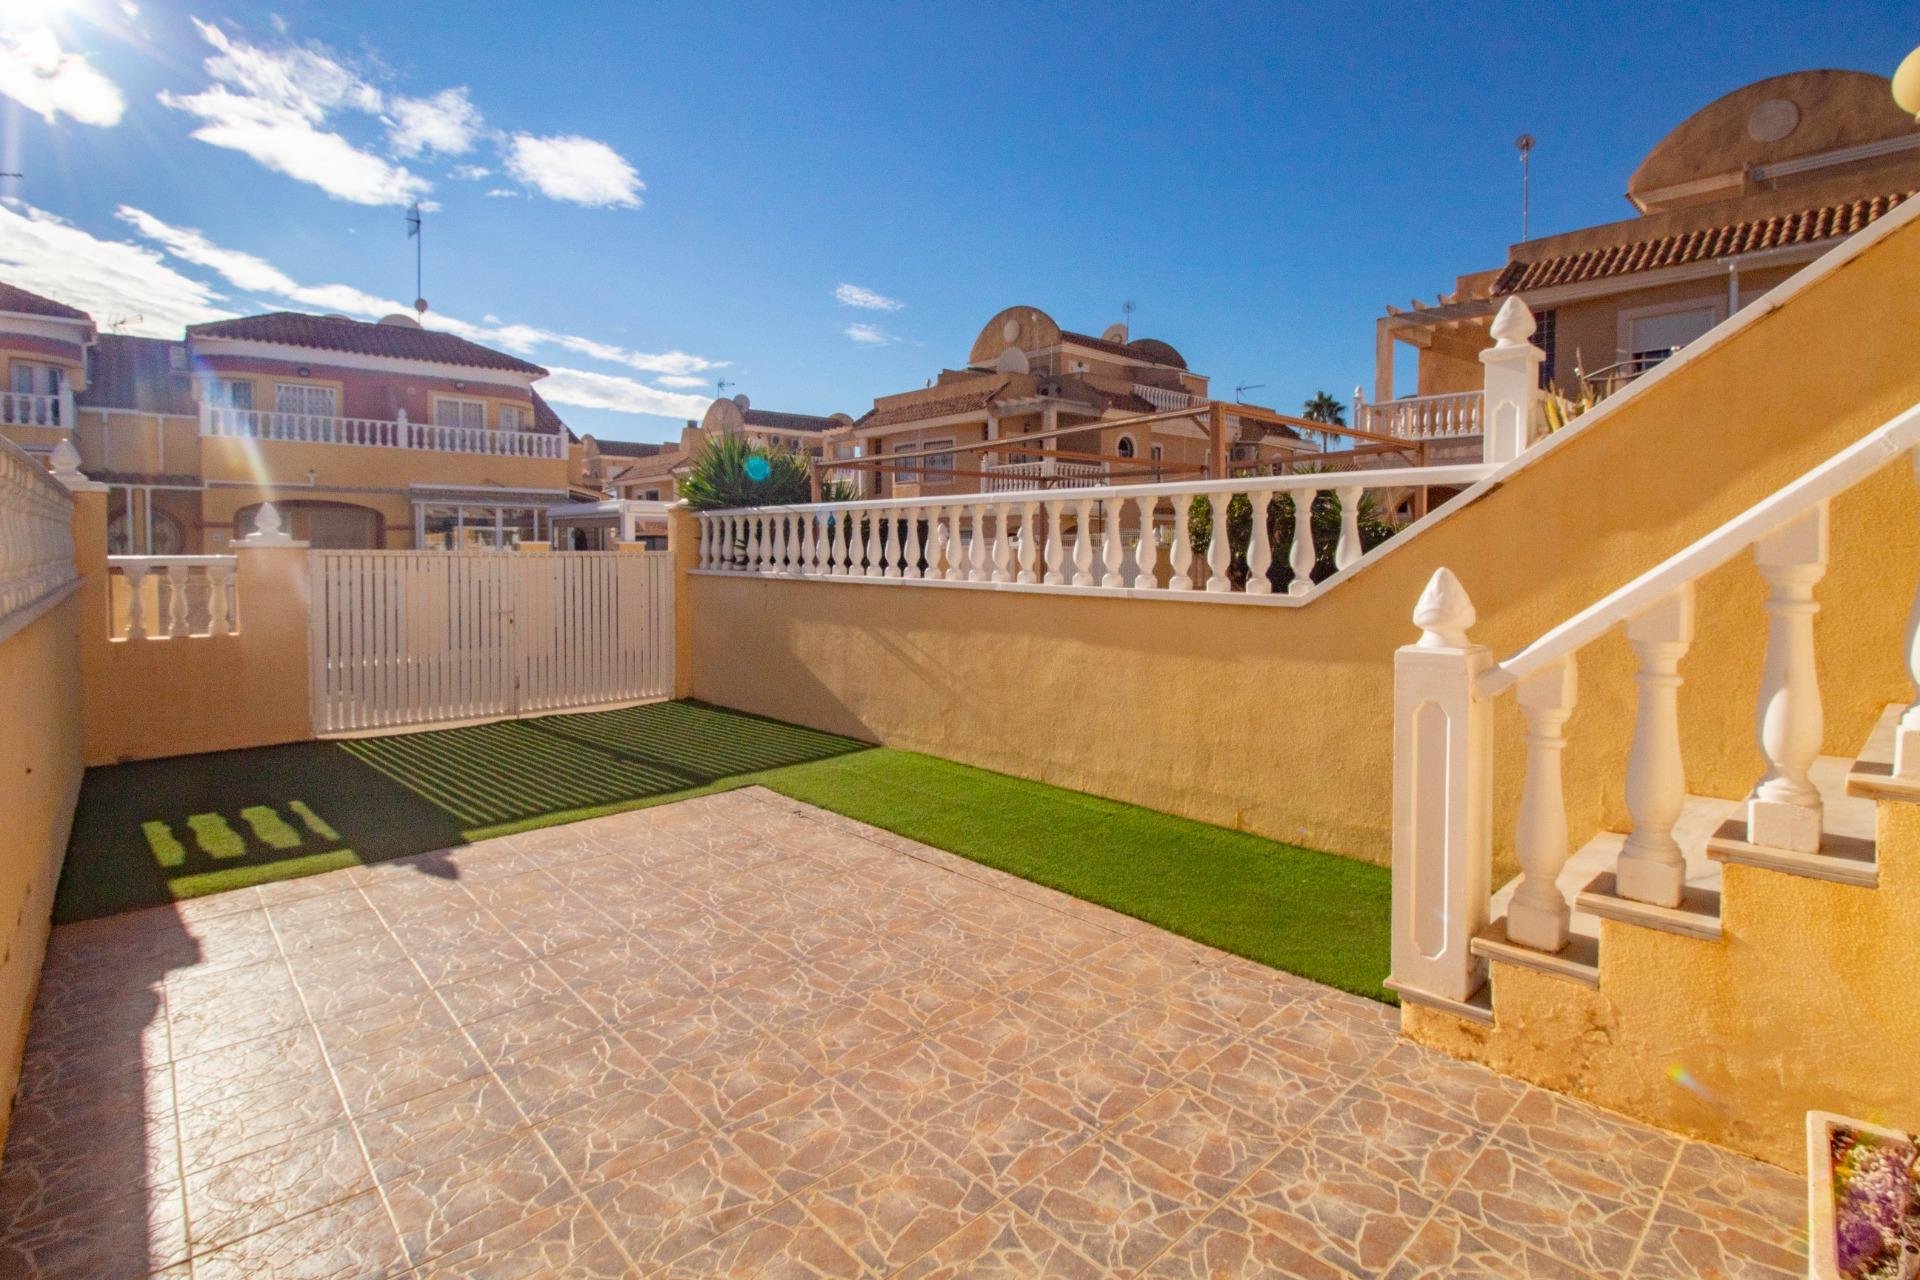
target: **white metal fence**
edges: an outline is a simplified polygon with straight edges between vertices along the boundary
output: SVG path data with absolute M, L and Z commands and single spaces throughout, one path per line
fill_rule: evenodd
M 673 682 L 672 562 L 666 553 L 574 552 L 314 551 L 312 555 L 311 692 L 315 733 L 327 734 L 496 717 L 670 695 Z

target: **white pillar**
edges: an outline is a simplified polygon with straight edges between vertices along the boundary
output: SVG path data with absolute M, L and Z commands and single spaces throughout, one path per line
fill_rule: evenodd
M 1312 529 L 1313 507 L 1319 491 L 1311 489 L 1293 491 L 1294 525 L 1289 561 L 1293 576 L 1288 588 L 1288 595 L 1299 596 L 1307 594 L 1314 585 L 1312 576 L 1317 560 L 1317 552 Z
M 1916 701 L 1907 708 L 1900 719 L 1896 733 L 1894 760 L 1894 775 L 1909 780 L 1920 780 L 1920 593 L 1917 593 L 1908 618 L 1906 641 L 1906 658 L 1908 670 L 1916 689 Z M 1920 482 L 1920 450 L 1915 450 L 1910 455 L 1915 471 L 1915 479 Z
M 1676 668 L 1692 642 L 1694 630 L 1694 589 L 1689 583 L 1628 624 L 1627 637 L 1637 657 L 1638 708 L 1625 785 L 1626 804 L 1634 822 L 1618 860 L 1616 888 L 1622 897 L 1673 908 L 1681 903 L 1685 878 L 1684 856 L 1672 833 L 1685 805 L 1686 785 L 1681 747 L 1677 695 L 1682 682 Z
M 1212 529 L 1207 558 L 1210 573 L 1204 589 L 1212 594 L 1230 591 L 1231 551 L 1229 525 L 1232 494 L 1225 491 L 1216 491 L 1205 496 L 1212 513 Z
M 1252 510 L 1252 515 L 1247 559 L 1248 573 L 1245 590 L 1248 595 L 1272 594 L 1272 585 L 1268 575 L 1272 565 L 1272 550 L 1268 519 L 1269 508 L 1277 491 L 1263 491 L 1255 490 L 1248 495 Z
M 1358 520 L 1365 490 L 1363 486 L 1345 486 L 1334 491 L 1340 507 L 1341 522 L 1335 557 L 1335 570 L 1343 570 L 1359 559 L 1365 552 L 1358 524 Z
M 1535 318 L 1525 303 L 1516 295 L 1509 297 L 1497 314 L 1490 330 L 1496 344 L 1478 354 L 1484 368 L 1483 414 L 1483 461 L 1496 465 L 1517 458 L 1528 446 L 1540 396 L 1538 369 L 1546 354 L 1529 341 L 1536 328 Z
M 1174 510 L 1173 539 L 1169 549 L 1171 570 L 1169 589 L 1177 592 L 1192 590 L 1191 573 L 1192 557 L 1190 520 L 1193 495 L 1181 494 L 1170 499 Z
M 1101 585 L 1111 588 L 1125 587 L 1124 566 L 1125 556 L 1122 535 L 1122 514 L 1125 504 L 1119 499 L 1109 498 L 1100 502 L 1103 528 L 1101 558 L 1103 569 Z
M 1466 1001 L 1485 982 L 1485 964 L 1470 954 L 1469 943 L 1486 924 L 1490 879 L 1491 741 L 1488 711 L 1476 685 L 1493 660 L 1489 650 L 1468 640 L 1466 632 L 1475 619 L 1474 608 L 1456 577 L 1444 567 L 1434 573 L 1413 614 L 1423 633 L 1418 643 L 1400 648 L 1395 658 L 1393 780 L 1392 988 L 1455 1002 Z
M 1569 907 L 1557 879 L 1570 853 L 1569 833 L 1564 801 L 1562 760 L 1565 744 L 1564 728 L 1577 700 L 1577 665 L 1571 656 L 1520 681 L 1515 694 L 1527 723 L 1525 775 L 1516 826 L 1516 851 L 1523 873 L 1508 910 L 1507 933 L 1512 942 L 1545 952 L 1557 952 L 1567 944 Z
M 1824 503 L 1756 544 L 1755 563 L 1769 585 L 1767 650 L 1757 708 L 1757 736 L 1769 766 L 1748 805 L 1748 842 L 1800 852 L 1819 851 L 1823 804 L 1809 772 L 1823 740 L 1823 717 L 1814 646 L 1813 620 L 1818 608 L 1811 595 L 1826 569 L 1828 554 L 1828 510 Z

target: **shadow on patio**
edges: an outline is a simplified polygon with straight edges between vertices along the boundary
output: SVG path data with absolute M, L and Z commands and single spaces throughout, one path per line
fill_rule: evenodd
M 466 844 L 473 840 L 687 796 L 762 771 L 868 750 L 868 743 L 686 702 L 666 702 L 621 709 L 341 741 L 313 742 L 94 768 L 86 775 L 55 910 L 56 924 L 80 921 L 150 905 Z

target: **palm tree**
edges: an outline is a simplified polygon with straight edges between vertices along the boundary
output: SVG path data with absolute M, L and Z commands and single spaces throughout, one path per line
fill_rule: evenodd
M 1301 416 L 1307 420 L 1338 426 L 1346 425 L 1346 406 L 1324 390 L 1320 390 L 1304 404 Z M 1321 447 L 1324 451 L 1331 445 L 1331 433 L 1321 433 Z

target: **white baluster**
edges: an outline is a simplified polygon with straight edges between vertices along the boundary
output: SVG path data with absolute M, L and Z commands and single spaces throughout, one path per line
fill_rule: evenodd
M 1670 908 L 1681 905 L 1685 878 L 1684 856 L 1672 832 L 1684 809 L 1686 790 L 1678 714 L 1678 690 L 1683 682 L 1676 669 L 1694 638 L 1694 588 L 1688 584 L 1627 624 L 1627 637 L 1637 657 L 1638 708 L 1625 785 L 1626 804 L 1634 822 L 1618 860 L 1616 887 L 1621 896 Z
M 1335 491 L 1340 510 L 1341 523 L 1335 556 L 1335 566 L 1337 570 L 1345 569 L 1365 554 L 1358 523 L 1364 492 L 1364 486 L 1344 486 Z
M 217 636 L 232 634 L 232 603 L 229 597 L 232 573 L 227 563 L 218 563 L 208 567 L 207 574 L 209 585 L 209 635 Z
M 969 570 L 967 563 L 969 548 L 962 534 L 961 523 L 965 516 L 967 508 L 961 505 L 948 508 L 945 535 L 945 553 L 946 567 L 944 578 L 949 581 L 963 581 L 967 579 Z
M 1210 575 L 1205 585 L 1205 591 L 1212 593 L 1228 592 L 1230 588 L 1231 549 L 1229 528 L 1232 494 L 1217 491 L 1208 495 L 1212 516 L 1212 534 L 1208 549 L 1207 558 Z
M 794 553 L 793 572 L 806 577 L 816 572 L 815 564 L 817 553 L 814 529 L 817 513 L 813 508 L 799 511 L 794 517 L 797 523 L 794 541 Z
M 971 507 L 972 521 L 972 531 L 968 557 L 969 563 L 967 580 L 981 582 L 988 581 L 991 575 L 989 564 L 989 544 L 986 528 L 986 506 L 977 502 Z
M 1755 561 L 1771 591 L 1765 605 L 1768 621 L 1767 650 L 1758 703 L 1758 738 L 1769 767 L 1748 804 L 1748 842 L 1810 854 L 1819 850 L 1823 803 L 1809 776 L 1823 739 L 1823 712 L 1817 677 L 1813 622 L 1818 607 L 1811 594 L 1826 570 L 1828 554 L 1828 512 L 1825 503 L 1757 543 Z
M 757 513 L 746 515 L 748 537 L 746 545 L 748 572 L 759 572 L 763 570 L 765 561 L 764 515 Z
M 1135 500 L 1139 516 L 1139 539 L 1136 544 L 1135 557 L 1137 569 L 1133 584 L 1136 589 L 1159 590 L 1157 575 L 1159 559 L 1159 548 L 1155 535 L 1154 514 L 1160 500 L 1156 497 L 1143 497 Z
M 775 573 L 785 573 L 790 571 L 788 526 L 789 520 L 788 514 L 777 512 L 769 516 L 771 527 L 770 570 Z
M 823 534 L 826 545 L 826 574 L 830 576 L 845 576 L 845 547 L 846 521 L 844 509 L 828 508 L 824 514 L 826 525 Z
M 1009 526 L 1013 506 L 1007 502 L 994 506 L 995 535 L 991 550 L 991 560 L 992 566 L 991 581 L 1003 583 L 1013 581 L 1012 562 L 1012 543 Z
M 1274 491 L 1254 491 L 1248 495 L 1252 510 L 1250 538 L 1247 556 L 1248 572 L 1245 589 L 1247 594 L 1258 595 L 1272 594 L 1272 585 L 1268 575 L 1272 562 L 1271 539 L 1268 522 L 1268 510 Z
M 188 565 L 175 563 L 165 567 L 165 579 L 170 591 L 168 614 L 168 636 L 173 637 L 186 637 L 189 633 L 188 579 L 190 571 Z
M 926 508 L 927 532 L 922 552 L 926 565 L 923 576 L 925 580 L 934 581 L 942 580 L 944 576 L 944 526 L 946 509 L 942 504 Z
M 1525 774 L 1516 829 L 1516 851 L 1523 873 L 1509 907 L 1507 930 L 1510 941 L 1541 951 L 1558 952 L 1568 940 L 1569 907 L 1556 880 L 1570 853 L 1562 777 L 1563 729 L 1576 703 L 1576 662 L 1571 656 L 1520 681 L 1516 695 L 1527 723 Z
M 147 564 L 127 564 L 123 569 L 123 577 L 128 589 L 127 627 L 125 638 L 129 640 L 145 639 L 148 634 L 145 624 L 144 613 L 143 586 L 147 571 Z
M 1042 578 L 1043 584 L 1062 585 L 1068 580 L 1065 571 L 1066 556 L 1061 529 L 1063 512 L 1066 504 L 1060 500 L 1046 499 L 1043 503 L 1047 528 L 1046 532 L 1045 555 L 1046 568 Z
M 1020 505 L 1020 569 L 1015 581 L 1031 585 L 1039 580 L 1038 567 L 1039 545 L 1035 537 L 1035 518 L 1038 507 L 1037 503 L 1029 501 Z
M 1125 503 L 1121 500 L 1110 498 L 1101 502 L 1101 518 L 1103 522 L 1103 534 L 1101 546 L 1102 574 L 1100 585 L 1111 588 L 1125 587 L 1124 564 L 1125 556 L 1122 537 L 1122 517 Z
M 866 561 L 862 576 L 873 577 L 884 577 L 885 571 L 884 554 L 884 526 L 885 512 L 882 507 L 862 511 L 864 536 L 863 541 L 863 554 Z
M 1076 523 L 1073 559 L 1075 569 L 1070 585 L 1081 587 L 1094 585 L 1095 579 L 1091 571 L 1094 557 L 1091 523 L 1094 502 L 1088 498 L 1076 502 Z
M 1173 591 L 1187 591 L 1192 589 L 1191 568 L 1193 558 L 1191 524 L 1191 509 L 1194 495 L 1181 494 L 1173 497 L 1174 516 L 1173 537 L 1170 549 L 1170 562 L 1171 572 L 1169 589 Z
M 920 580 L 923 576 L 921 562 L 923 551 L 919 529 L 921 513 L 927 509 L 915 507 L 904 510 L 906 548 L 902 574 L 908 580 Z
M 1294 525 L 1288 564 L 1294 574 L 1288 589 L 1289 596 L 1301 596 L 1309 592 L 1313 585 L 1312 574 L 1316 564 L 1317 556 L 1313 535 L 1313 509 L 1318 491 L 1313 489 L 1302 489 L 1293 491 Z

